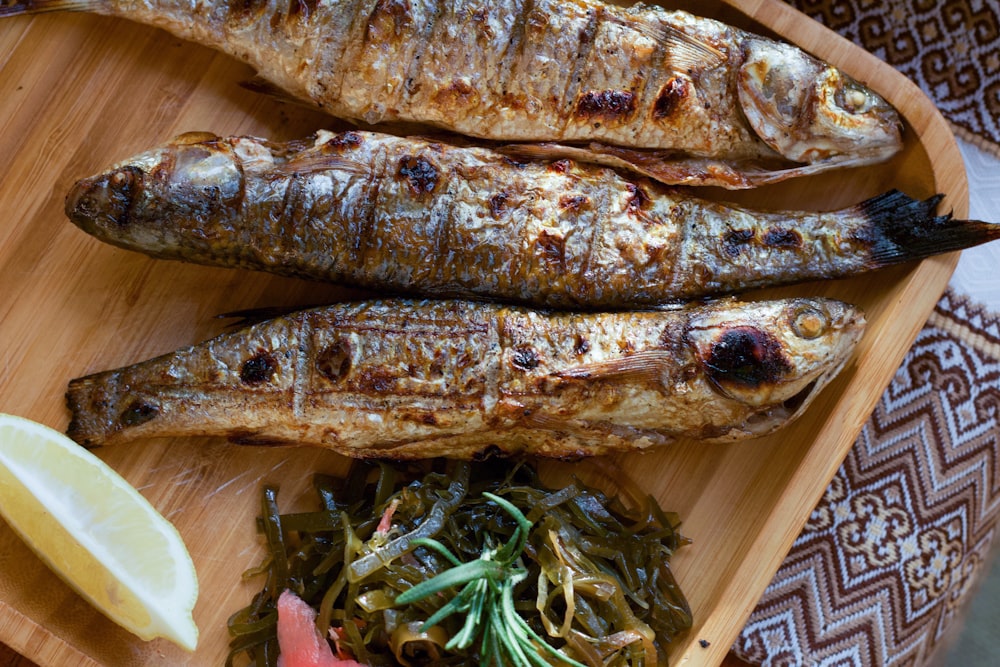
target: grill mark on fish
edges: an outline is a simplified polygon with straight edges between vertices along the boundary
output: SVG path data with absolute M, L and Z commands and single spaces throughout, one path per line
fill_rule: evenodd
M 455 238 L 455 230 L 459 225 L 457 218 L 458 213 L 453 193 L 454 179 L 446 178 L 446 183 L 442 189 L 443 211 L 436 207 L 429 213 L 433 228 L 432 239 L 435 255 L 439 260 L 428 267 L 429 280 L 438 283 L 448 280 L 446 265 L 453 249 L 459 245 Z
M 628 210 L 638 214 L 647 209 L 651 203 L 651 199 L 644 189 L 639 184 L 628 182 L 624 185 L 629 193 L 629 197 L 627 205 Z
M 329 84 L 324 85 L 321 79 L 317 78 L 316 85 L 330 94 L 330 98 L 334 101 L 343 99 L 345 92 L 345 82 L 352 67 L 359 60 L 364 49 L 365 37 L 368 27 L 368 21 L 377 0 L 343 0 L 350 3 L 353 10 L 346 32 L 345 39 L 341 42 L 340 53 L 331 58 L 331 65 L 332 77 Z M 329 110 L 330 104 L 323 95 L 311 95 L 321 109 Z
M 726 232 L 723 236 L 723 247 L 726 254 L 731 257 L 736 257 L 742 252 L 744 248 L 752 243 L 757 235 L 754 229 L 735 229 Z
M 578 194 L 567 194 L 559 198 L 559 207 L 565 211 L 573 214 L 577 214 L 582 210 L 588 207 L 590 200 L 589 196 Z
M 801 234 L 795 230 L 777 227 L 767 230 L 764 234 L 761 240 L 764 245 L 775 248 L 797 248 L 801 246 L 803 241 Z
M 364 42 L 377 45 L 402 37 L 407 29 L 411 27 L 413 22 L 409 0 L 377 0 L 368 18 Z
M 352 265 L 360 269 L 369 265 L 369 255 L 374 250 L 377 233 L 376 219 L 381 208 L 380 203 L 382 196 L 383 184 L 388 181 L 389 156 L 387 148 L 379 147 L 375 152 L 373 168 L 367 182 L 362 188 L 363 198 L 360 211 L 356 218 L 357 222 L 355 242 L 351 247 L 353 258 Z
M 257 385 L 269 382 L 278 370 L 278 364 L 272 355 L 265 350 L 262 349 L 242 363 L 240 371 L 240 378 L 243 383 L 249 385 Z
M 686 83 L 677 76 L 673 76 L 662 86 L 655 99 L 653 110 L 653 118 L 656 120 L 664 120 L 670 118 L 674 113 L 682 101 L 688 94 L 688 88 Z
M 421 156 L 406 155 L 399 160 L 398 173 L 407 179 L 410 190 L 417 196 L 425 195 L 434 191 L 439 179 L 439 168 L 429 160 Z
M 547 230 L 542 230 L 536 243 L 541 251 L 542 256 L 547 262 L 552 263 L 559 271 L 564 271 L 566 267 L 565 250 L 565 238 L 560 234 L 551 232 Z
M 427 52 L 431 39 L 440 20 L 445 13 L 454 14 L 454 3 L 436 3 L 432 7 L 418 35 L 414 37 L 415 45 L 413 54 L 405 65 L 406 69 L 403 78 L 403 85 L 398 88 L 399 92 L 396 99 L 396 104 L 401 107 L 408 105 L 413 95 L 418 92 L 413 83 L 417 78 L 423 66 L 422 60 Z M 461 83 L 453 79 L 450 85 L 460 87 Z M 470 87 L 466 94 L 470 94 L 474 92 Z
M 364 140 L 360 133 L 355 131 L 346 131 L 333 136 L 321 146 L 323 153 L 328 154 L 335 152 L 339 154 L 348 149 L 357 149 L 361 147 L 364 142 Z
M 577 116 L 596 122 L 609 122 L 626 120 L 635 112 L 636 106 L 635 95 L 628 90 L 613 90 L 589 91 L 585 92 L 578 100 L 575 111 Z
M 131 427 L 138 426 L 154 419 L 159 415 L 159 409 L 157 406 L 137 400 L 129 403 L 120 414 L 118 420 L 121 426 L 126 427 Z
M 239 22 L 248 22 L 256 20 L 268 5 L 268 0 L 227 0 L 228 14 Z
M 570 74 L 567 78 L 566 87 L 562 94 L 562 103 L 560 107 L 562 111 L 563 128 L 570 119 L 573 106 L 579 104 L 576 100 L 583 85 L 581 74 L 593 55 L 596 35 L 604 18 L 604 13 L 601 7 L 587 9 L 588 21 L 579 32 L 579 40 L 573 60 Z
M 489 208 L 492 216 L 495 220 L 499 220 L 501 216 L 508 211 L 508 205 L 509 195 L 506 191 L 502 190 L 494 195 L 489 199 Z
M 724 331 L 716 343 L 711 346 L 709 355 L 705 361 L 706 366 L 710 369 L 709 376 L 713 382 L 720 384 L 730 382 L 750 388 L 757 388 L 774 381 L 793 367 L 783 352 L 780 344 L 771 333 L 752 327 L 734 327 Z
M 291 411 L 296 422 L 301 423 L 306 420 L 308 397 L 304 388 L 310 386 L 312 375 L 308 366 L 315 360 L 315 355 L 311 355 L 307 352 L 308 348 L 305 342 L 309 333 L 307 323 L 307 318 L 301 317 L 293 321 L 294 333 L 291 338 L 288 352 L 291 357 L 289 364 L 292 376 L 290 393 Z
M 262 79 L 339 117 L 365 122 L 394 121 L 421 123 L 484 139 L 508 142 L 532 142 L 536 150 L 575 150 L 578 158 L 633 169 L 664 182 L 743 188 L 842 167 L 883 161 L 901 149 L 901 121 L 885 100 L 841 72 L 791 46 L 708 19 L 652 7 L 620 7 L 592 0 L 511 0 L 491 5 L 481 0 L 343 0 L 327 3 L 310 0 L 208 0 L 196 3 L 166 0 L 143 4 L 121 0 L 11 0 L 4 7 L 4 16 L 69 8 L 104 13 L 170 29 L 176 35 L 226 52 L 257 68 Z M 476 38 L 471 46 L 458 35 L 471 24 Z M 682 99 L 700 100 L 701 104 L 676 104 Z
M 343 379 L 351 369 L 351 356 L 352 352 L 349 339 L 344 338 L 326 345 L 317 356 L 315 364 L 317 371 L 330 382 L 337 382 Z
M 780 427 L 793 417 L 789 404 L 804 409 L 816 391 L 839 371 L 859 338 L 864 320 L 853 307 L 827 299 L 793 299 L 747 304 L 725 301 L 675 311 L 573 314 L 458 301 L 371 301 L 305 311 L 262 323 L 136 365 L 72 380 L 66 397 L 73 416 L 68 433 L 81 444 L 93 446 L 157 436 L 225 435 L 243 442 L 282 442 L 325 446 L 351 456 L 468 457 L 496 443 L 509 455 L 525 449 L 543 456 L 579 456 L 663 444 L 678 436 L 746 438 Z M 807 308 L 823 329 L 805 338 L 796 335 L 790 323 Z M 245 380 L 247 360 L 256 360 L 249 392 Z
M 533 349 L 529 347 L 520 347 L 513 350 L 511 357 L 511 365 L 520 370 L 525 371 L 533 370 L 538 367 L 541 362 L 537 352 Z
M 510 94 L 510 82 L 516 78 L 515 69 L 522 56 L 525 41 L 526 17 L 532 10 L 534 6 L 534 0 L 523 0 L 516 11 L 512 13 L 511 28 L 506 46 L 500 55 L 497 70 L 497 82 L 494 90 L 500 102 L 505 105 L 510 105 L 508 98 Z
M 282 200 L 280 217 L 276 222 L 280 230 L 275 239 L 275 244 L 282 247 L 282 252 L 290 252 L 291 248 L 289 245 L 300 229 L 304 228 L 299 219 L 298 211 L 302 210 L 302 216 L 306 217 L 307 213 L 301 205 L 306 194 L 302 176 L 297 173 L 291 173 Z
M 937 196 L 921 202 L 894 191 L 848 208 L 826 212 L 768 212 L 715 203 L 642 179 L 625 178 L 613 170 L 565 161 L 514 164 L 494 151 L 353 131 L 283 146 L 240 137 L 192 144 L 190 139 L 169 144 L 75 185 L 66 200 L 66 213 L 75 224 L 104 241 L 159 257 L 246 268 L 409 293 L 498 299 L 559 307 L 627 307 L 811 280 L 843 277 L 1000 238 L 1000 225 L 936 216 Z

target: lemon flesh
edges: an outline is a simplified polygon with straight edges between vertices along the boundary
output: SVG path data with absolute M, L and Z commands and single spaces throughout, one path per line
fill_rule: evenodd
M 163 637 L 192 652 L 199 636 L 192 614 L 198 591 L 197 576 L 189 554 L 178 532 L 136 489 L 102 461 L 59 432 L 32 421 L 0 413 L 0 514 L 53 571 L 109 618 L 144 640 Z

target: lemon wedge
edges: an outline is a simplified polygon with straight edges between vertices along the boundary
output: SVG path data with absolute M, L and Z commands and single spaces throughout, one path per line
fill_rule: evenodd
M 191 614 L 198 594 L 197 572 L 178 532 L 142 495 L 108 465 L 58 431 L 18 416 L 0 414 L 0 514 L 51 569 L 112 620 L 146 641 L 161 636 L 192 652 L 197 644 L 198 630 Z

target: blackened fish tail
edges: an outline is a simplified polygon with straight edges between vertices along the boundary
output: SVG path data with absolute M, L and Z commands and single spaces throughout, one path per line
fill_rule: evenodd
M 944 195 L 939 194 L 924 200 L 917 200 L 898 190 L 892 190 L 860 203 L 858 207 L 869 222 L 868 230 L 872 247 L 870 261 L 872 268 L 876 268 L 960 250 L 971 247 L 1000 238 L 1000 224 L 971 220 L 954 219 L 951 214 L 937 215 L 937 208 Z
M 0 0 L 0 18 L 11 16 L 47 13 L 54 12 L 75 11 L 79 12 L 94 11 L 102 4 L 100 0 Z

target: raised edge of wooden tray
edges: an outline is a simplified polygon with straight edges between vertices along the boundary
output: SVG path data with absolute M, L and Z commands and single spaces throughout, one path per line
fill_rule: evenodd
M 146 27 L 97 16 L 62 14 L 2 20 L 0 31 L 0 212 L 0 409 L 64 429 L 68 418 L 62 396 L 69 378 L 130 363 L 204 339 L 222 330 L 215 314 L 260 306 L 309 304 L 344 296 L 343 290 L 269 276 L 158 261 L 100 244 L 66 222 L 61 199 L 73 181 L 186 130 L 290 139 L 334 123 L 320 114 L 259 97 L 235 86 L 253 73 L 228 58 Z M 673 567 L 696 615 L 693 629 L 670 646 L 672 665 L 718 665 L 841 462 L 946 285 L 958 256 L 950 255 L 856 279 L 771 290 L 772 294 L 820 294 L 858 303 L 868 312 L 869 329 L 854 359 L 800 421 L 773 437 L 731 445 L 680 444 L 646 454 L 616 457 L 618 462 L 668 509 L 679 512 L 693 544 L 677 553 Z M 189 656 L 165 641 L 141 642 L 102 617 L 51 574 L 6 525 L 0 525 L 0 639 L 39 664 L 177 665 L 222 663 L 227 652 L 226 617 L 246 603 L 257 585 L 241 583 L 241 571 L 260 562 L 261 552 L 254 528 L 261 482 L 280 482 L 282 503 L 291 510 L 308 488 L 312 471 L 344 472 L 344 459 L 324 451 L 248 448 L 213 440 L 191 439 L 96 450 L 177 525 L 193 556 L 203 590 L 194 613 L 202 635 L 197 653 Z M 786 208 L 833 208 L 897 187 L 916 197 L 945 193 L 944 208 L 966 216 L 968 195 L 963 163 L 947 123 L 914 84 L 882 62 L 777 0 L 729 0 L 729 4 L 699 2 L 681 8 L 783 36 L 873 86 L 900 110 L 908 124 L 904 152 L 888 164 L 778 185 L 747 193 L 713 193 L 717 197 Z

